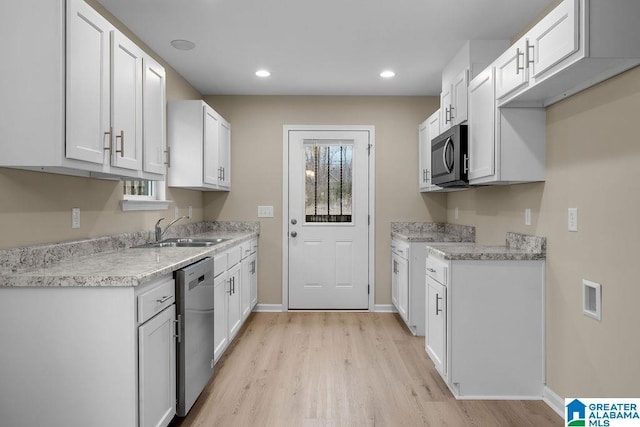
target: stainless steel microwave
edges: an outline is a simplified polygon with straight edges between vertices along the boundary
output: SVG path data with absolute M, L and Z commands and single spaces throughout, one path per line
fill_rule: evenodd
M 432 140 L 431 148 L 432 183 L 441 187 L 468 187 L 468 164 L 467 125 L 455 125 Z

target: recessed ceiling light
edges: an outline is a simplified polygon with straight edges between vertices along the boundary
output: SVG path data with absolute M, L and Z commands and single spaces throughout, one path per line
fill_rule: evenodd
M 255 75 L 259 77 L 269 77 L 271 74 L 268 70 L 264 69 L 262 69 L 255 72 Z
M 196 44 L 192 42 L 187 40 L 177 39 L 173 40 L 169 43 L 176 49 L 181 50 L 190 50 L 194 48 Z
M 386 70 L 380 73 L 380 75 L 381 77 L 386 78 L 391 78 L 395 76 L 395 72 L 394 72 L 390 70 Z

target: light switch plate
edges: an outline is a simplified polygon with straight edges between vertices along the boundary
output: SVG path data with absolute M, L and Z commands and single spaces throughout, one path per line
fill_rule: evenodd
M 578 209 L 576 208 L 568 208 L 568 231 L 573 232 L 577 232 L 578 230 Z
M 270 218 L 274 217 L 274 210 L 273 206 L 258 206 L 258 217 L 261 218 Z
M 527 208 L 525 210 L 525 225 L 531 225 L 531 209 Z
M 80 209 L 78 208 L 72 208 L 72 218 L 71 225 L 72 229 L 79 229 L 80 227 Z

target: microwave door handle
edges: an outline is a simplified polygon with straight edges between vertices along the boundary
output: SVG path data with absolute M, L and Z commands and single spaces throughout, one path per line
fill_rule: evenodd
M 447 138 L 447 139 L 443 148 L 442 157 L 443 164 L 445 169 L 447 173 L 451 173 L 451 169 L 448 165 L 447 158 L 446 160 L 446 155 L 448 147 L 452 142 L 451 138 Z

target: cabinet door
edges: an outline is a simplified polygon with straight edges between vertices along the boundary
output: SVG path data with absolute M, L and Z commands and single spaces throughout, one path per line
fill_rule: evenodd
M 468 83 L 469 69 L 465 69 L 454 77 L 452 88 L 452 100 L 453 100 L 450 114 L 453 124 L 457 125 L 466 121 L 468 117 Z
M 428 180 L 427 176 L 430 165 L 430 152 L 431 148 L 428 130 L 428 120 L 426 120 L 418 126 L 418 140 L 419 162 L 418 166 L 419 176 L 419 190 L 428 190 Z
M 67 23 L 66 46 L 67 51 L 66 72 L 66 157 L 99 164 L 103 164 L 105 160 L 105 151 L 110 145 L 110 34 L 113 29 L 110 23 L 81 0 L 69 0 L 67 10 Z
M 528 42 L 527 47 L 527 64 L 530 68 L 532 77 L 536 78 L 549 69 L 579 49 L 579 39 L 578 16 L 579 0 L 565 0 L 553 10 L 531 29 L 527 35 Z
M 471 83 L 469 87 L 469 111 L 468 129 L 469 175 L 469 180 L 495 175 L 495 107 L 494 84 L 494 67 L 489 67 L 479 74 Z
M 258 260 L 257 255 L 257 251 L 250 256 L 251 262 L 251 286 L 250 284 L 251 298 L 250 309 L 253 309 L 257 305 L 258 297 L 258 271 L 257 262 Z
M 451 127 L 453 123 L 451 118 L 452 94 L 452 85 L 447 85 L 441 93 L 440 106 L 440 132 L 443 132 Z
M 408 322 L 408 311 L 409 275 L 409 267 L 408 260 L 398 256 L 397 261 L 397 272 L 398 280 L 397 278 L 398 298 L 398 311 L 405 322 Z
M 495 66 L 495 85 L 496 97 L 500 99 L 514 92 L 528 84 L 528 69 L 525 65 L 525 60 L 526 42 L 524 39 L 519 41 L 507 50 L 494 62 Z
M 160 427 L 167 426 L 174 416 L 176 409 L 176 361 L 174 328 L 175 306 L 173 305 L 138 328 L 139 337 L 139 427 Z
M 251 291 L 252 269 L 252 261 L 250 256 L 243 259 L 241 263 L 240 293 L 241 299 L 241 310 L 242 314 L 241 317 L 244 321 L 249 315 L 251 311 Z
M 223 119 L 219 118 L 219 150 L 218 148 L 219 155 L 219 186 L 226 188 L 230 188 L 231 184 L 230 177 L 231 179 L 230 162 L 230 141 L 231 135 L 230 124 Z
M 224 273 L 216 277 L 214 281 L 214 358 L 217 362 L 227 347 L 229 342 L 229 330 L 227 325 L 228 309 L 228 275 Z
M 427 165 L 427 181 L 428 187 L 430 191 L 442 189 L 439 186 L 432 184 L 432 176 L 431 153 L 431 140 L 437 136 L 441 133 L 440 124 L 440 112 L 438 111 L 431 116 L 427 119 L 428 125 L 428 135 L 427 154 L 428 158 Z
M 391 261 L 392 265 L 392 302 L 395 307 L 399 310 L 399 297 L 398 276 L 399 278 L 398 271 L 398 256 L 392 253 L 392 257 Z
M 205 184 L 217 185 L 219 180 L 219 129 L 219 119 L 214 110 L 204 105 L 204 142 L 203 153 L 204 157 L 203 161 L 204 165 L 204 172 L 203 180 Z
M 426 283 L 427 288 L 426 297 L 426 305 L 427 309 L 426 318 L 427 323 L 426 326 L 425 349 L 432 360 L 437 370 L 444 377 L 446 374 L 446 288 L 441 284 L 427 276 Z
M 164 156 L 166 144 L 166 78 L 165 69 L 152 58 L 145 56 L 143 60 L 144 71 L 143 76 L 143 171 L 151 173 L 164 175 L 165 171 Z
M 111 75 L 111 124 L 113 131 L 112 165 L 121 168 L 136 170 L 142 170 L 142 60 L 144 53 L 135 44 L 118 31 L 112 32 Z
M 230 291 L 228 301 L 228 316 L 229 340 L 233 339 L 239 330 L 242 324 L 241 289 L 241 284 L 240 263 L 238 263 L 228 271 Z

